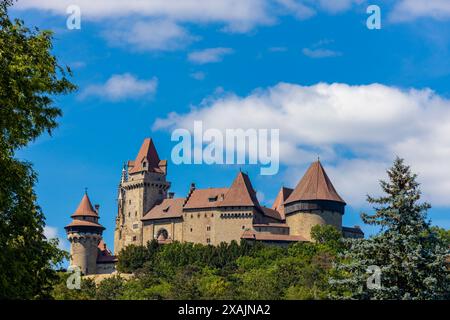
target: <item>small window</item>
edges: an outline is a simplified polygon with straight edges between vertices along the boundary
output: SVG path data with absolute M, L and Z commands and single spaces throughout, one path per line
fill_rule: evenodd
M 211 242 L 210 238 L 207 238 L 206 241 L 208 244 Z
M 132 241 L 134 241 L 138 240 L 137 239 L 136 235 L 135 237 L 134 235 L 132 239 L 134 240 Z
M 208 224 L 207 229 L 208 232 L 209 230 L 210 232 L 211 228 Z
M 128 217 L 132 216 L 131 215 L 130 211 L 129 213 L 128 211 Z
M 193 232 L 193 228 L 190 228 L 190 232 Z
M 245 228 L 245 226 L 242 226 L 243 231 Z
M 137 223 L 135 224 L 133 224 L 133 229 L 137 229 L 139 227 Z

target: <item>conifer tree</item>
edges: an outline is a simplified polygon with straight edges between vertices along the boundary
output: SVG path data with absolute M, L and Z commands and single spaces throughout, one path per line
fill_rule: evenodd
M 349 240 L 349 249 L 344 254 L 340 263 L 336 267 L 336 271 L 340 276 L 335 278 L 332 282 L 338 296 L 353 299 L 449 299 L 450 280 L 445 261 L 449 253 L 449 247 L 430 225 L 427 219 L 427 210 L 431 207 L 428 203 L 420 202 L 421 194 L 416 174 L 411 173 L 410 167 L 404 164 L 404 160 L 397 157 L 393 165 L 387 172 L 389 180 L 379 182 L 384 195 L 378 198 L 368 196 L 367 201 L 374 206 L 374 214 L 361 214 L 362 219 L 365 223 L 381 227 L 379 233 L 368 239 L 357 239 Z M 379 271 L 380 283 L 375 281 Z

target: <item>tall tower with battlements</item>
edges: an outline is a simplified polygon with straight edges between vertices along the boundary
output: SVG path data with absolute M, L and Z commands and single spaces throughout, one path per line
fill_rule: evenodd
M 167 160 L 160 160 L 152 139 L 146 137 L 135 159 L 128 161 L 123 170 L 118 190 L 118 210 L 116 220 L 116 225 L 114 239 L 114 252 L 116 255 L 126 246 L 132 244 L 139 245 L 143 245 L 143 228 L 141 220 L 146 213 L 165 198 L 170 185 L 166 180 L 167 168 Z
M 83 274 L 97 274 L 98 245 L 102 239 L 102 233 L 105 228 L 99 223 L 98 206 L 94 209 L 86 191 L 77 209 L 71 216 L 73 220 L 70 224 L 65 227 L 68 239 L 71 245 L 70 254 L 71 254 L 70 265 L 74 266 L 78 266 Z

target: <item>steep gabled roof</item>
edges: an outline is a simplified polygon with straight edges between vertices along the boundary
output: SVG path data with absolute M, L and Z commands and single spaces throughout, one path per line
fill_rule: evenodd
M 134 161 L 128 161 L 129 169 L 129 173 L 134 173 L 146 170 L 152 171 L 159 172 L 161 171 L 160 166 L 160 160 L 152 139 L 150 138 L 146 138 L 143 143 Z M 144 160 L 146 160 L 146 168 L 143 167 Z
M 225 195 L 224 201 L 219 206 L 253 206 L 259 208 L 261 207 L 257 199 L 255 190 L 253 188 L 248 175 L 240 171 Z
M 272 209 L 278 211 L 283 220 L 285 217 L 284 203 L 291 194 L 293 190 L 294 189 L 283 187 L 282 186 L 272 206 Z
M 93 216 L 98 217 L 97 213 L 94 209 L 92 205 L 88 195 L 85 193 L 75 212 L 70 216 L 72 217 L 89 216 Z
M 315 200 L 325 200 L 339 202 L 345 204 L 345 201 L 340 197 L 332 184 L 319 160 L 315 162 L 313 162 L 294 190 L 285 202 L 285 204 L 298 201 Z

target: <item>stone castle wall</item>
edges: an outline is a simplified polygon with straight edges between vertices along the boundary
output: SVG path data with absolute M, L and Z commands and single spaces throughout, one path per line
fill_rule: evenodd
M 96 267 L 97 265 L 98 245 L 101 239 L 101 236 L 96 234 L 86 234 L 70 233 L 68 236 L 71 246 L 70 254 L 71 256 L 70 260 L 70 264 L 80 267 L 82 273 L 86 275 L 89 274 L 93 274 L 97 273 Z
M 311 241 L 311 228 L 316 225 L 332 225 L 341 230 L 342 224 L 342 214 L 338 212 L 328 211 L 318 211 L 306 212 L 299 212 L 287 215 L 286 218 L 286 222 L 290 229 L 290 234 L 304 237 L 306 240 Z

